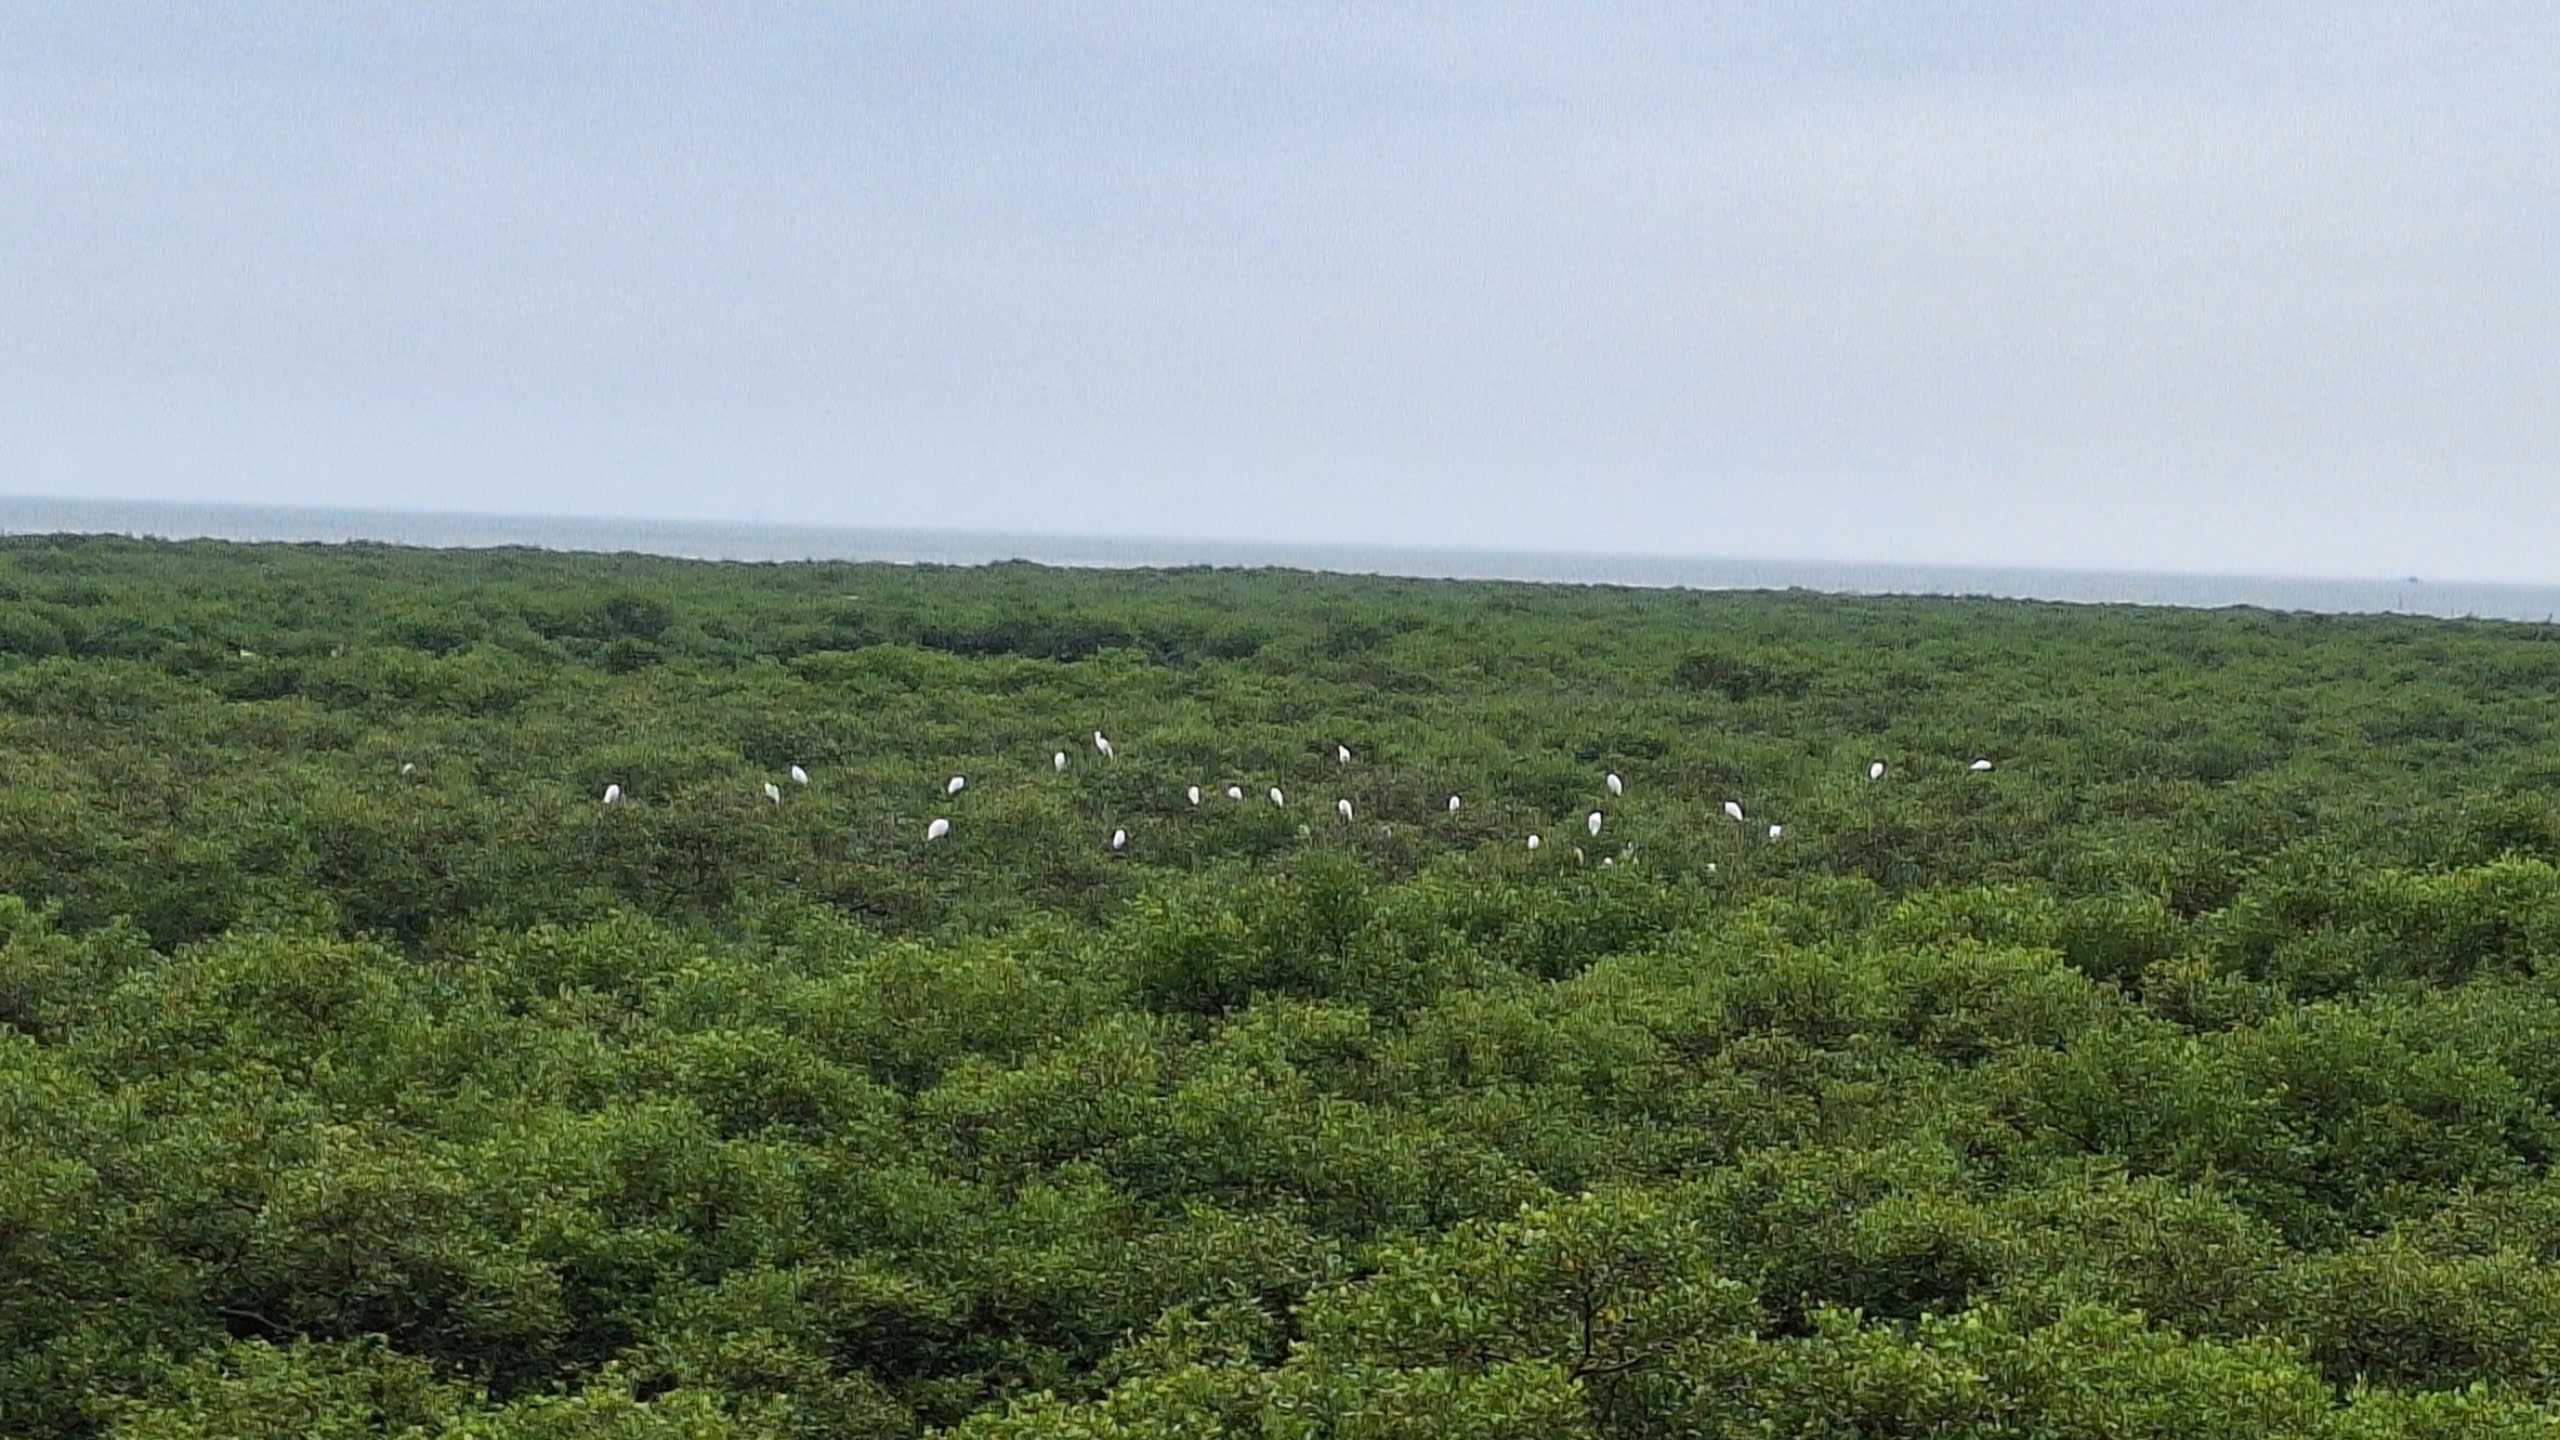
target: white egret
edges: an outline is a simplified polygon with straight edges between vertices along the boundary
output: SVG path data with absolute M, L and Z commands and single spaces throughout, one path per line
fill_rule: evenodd
M 946 836 L 951 829 L 949 819 L 938 817 L 931 821 L 926 832 L 926 841 L 936 841 Z
M 1106 757 L 1112 757 L 1115 753 L 1112 743 L 1101 731 L 1097 730 L 1093 734 L 1093 741 L 1098 752 Z
M 1533 833 L 1528 836 L 1526 842 L 1526 848 L 1532 851 L 1539 849 L 1542 841 L 1539 836 Z
M 1353 819 L 1353 806 L 1351 801 L 1345 797 L 1337 801 L 1337 811 L 1345 822 Z
M 1275 786 L 1269 789 L 1268 793 L 1270 801 L 1276 806 L 1285 805 L 1285 800 L 1282 790 Z
M 1783 825 L 1773 824 L 1768 827 L 1768 839 L 1774 841 L 1782 838 L 1784 831 Z
M 794 783 L 805 786 L 810 783 L 808 772 L 801 766 L 794 763 L 789 769 L 789 776 Z
M 1738 801 L 1729 800 L 1723 803 L 1723 811 L 1732 819 L 1737 822 L 1743 821 L 1745 817 L 1743 808 Z
M 1594 837 L 1598 836 L 1602 828 L 1603 822 L 1603 814 L 1596 810 L 1589 813 L 1586 820 L 1586 827 L 1589 834 Z
M 946 782 L 946 795 L 955 795 L 965 788 L 966 780 L 964 776 L 954 775 Z
M 777 804 L 781 802 L 782 793 L 778 785 L 766 781 L 763 785 L 763 792 L 768 800 Z
M 1060 751 L 1053 754 L 1053 766 L 1054 770 L 1061 773 L 1065 771 L 1068 762 L 1066 752 Z
M 1600 864 L 1604 868 L 1614 868 L 1614 857 L 1604 857 Z
M 1124 850 L 1127 843 L 1127 832 L 1123 829 L 1115 829 L 1111 836 L 1110 847 L 1114 852 Z
M 1974 772 L 1987 772 L 1994 768 L 1992 760 L 1986 759 L 1977 759 L 1970 764 L 1969 769 Z
M 1338 763 L 1348 764 L 1351 759 L 1351 753 L 1346 746 L 1337 744 L 1337 751 Z
M 1244 797 L 1244 793 L 1239 785 L 1230 785 L 1226 793 L 1230 800 L 1241 801 Z
M 1886 768 L 1884 761 L 1878 760 L 1871 763 L 1867 771 L 1867 776 L 1871 781 L 1880 780 Z
M 1611 772 L 1606 775 L 1605 780 L 1606 787 L 1612 796 L 1623 796 L 1623 781 L 1618 774 Z
M 1461 798 L 1457 795 L 1453 794 L 1448 797 L 1447 810 L 1453 813 L 1461 809 Z
M 1195 785 L 1187 788 L 1186 793 L 1189 804 L 1195 807 L 1200 804 L 1201 796 L 1201 789 Z
M 399 772 L 401 775 L 406 776 L 413 774 L 416 768 L 414 762 L 404 762 L 401 766 Z
M 617 782 L 607 786 L 602 797 L 602 803 L 609 805 L 617 803 L 621 799 L 622 789 Z

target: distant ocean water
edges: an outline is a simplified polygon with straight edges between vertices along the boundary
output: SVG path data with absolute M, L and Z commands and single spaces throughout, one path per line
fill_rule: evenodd
M 756 561 L 825 559 L 973 564 L 1015 559 L 1090 567 L 1263 566 L 1358 574 L 1712 589 L 1804 589 L 1829 593 L 1947 595 L 2208 608 L 2234 606 L 2330 613 L 2395 613 L 2548 622 L 2560 617 L 2560 587 L 2412 579 L 2378 580 L 1411 547 L 1334 545 L 572 517 L 514 516 L 357 509 L 0 497 L 0 533 L 95 533 L 252 541 L 375 541 L 429 547 L 531 546 L 566 551 L 633 552 L 684 558 Z

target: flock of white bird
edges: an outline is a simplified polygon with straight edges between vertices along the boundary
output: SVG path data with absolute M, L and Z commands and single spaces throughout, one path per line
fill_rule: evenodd
M 925 829 L 926 841 L 940 841 L 952 832 L 948 817 L 934 817 Z M 1107 759 L 1116 757 L 1116 747 L 1103 731 L 1096 730 L 1091 738 L 1098 754 Z M 1585 816 L 1587 836 L 1596 839 L 1601 834 L 1606 818 L 1597 808 Z M 1604 787 L 1612 798 L 1624 796 L 1625 786 L 1621 775 L 1611 771 L 1604 776 Z M 1745 809 L 1738 800 L 1727 799 L 1721 808 L 1735 823 L 1748 823 Z M 1112 852 L 1126 851 L 1130 838 L 1125 828 L 1114 828 L 1107 845 Z M 945 797 L 959 795 L 967 785 L 966 776 L 954 774 L 945 782 Z M 1870 782 L 1881 781 L 1889 767 L 1880 758 L 1869 763 L 1865 775 Z M 1336 812 L 1345 823 L 1353 821 L 1356 808 L 1348 797 L 1336 800 Z M 623 787 L 615 783 L 606 785 L 601 803 L 612 806 L 623 799 Z M 789 780 L 802 787 L 810 784 L 810 775 L 800 764 L 790 765 Z M 784 791 L 771 781 L 761 786 L 767 800 L 779 804 Z M 1967 768 L 1972 774 L 1991 771 L 1995 764 L 1988 758 L 1973 760 Z M 1066 751 L 1053 753 L 1053 771 L 1063 774 L 1070 765 Z M 1785 837 L 1785 825 L 1771 822 L 1766 829 L 1767 840 L 1776 841 Z M 1283 790 L 1275 785 L 1268 790 L 1269 802 L 1276 807 L 1287 804 Z M 1201 804 L 1202 788 L 1193 784 L 1185 792 L 1189 804 L 1197 808 Z M 1348 746 L 1337 744 L 1337 763 L 1348 766 L 1354 758 Z M 1524 847 L 1533 852 L 1543 848 L 1541 834 L 1528 833 Z M 1241 785 L 1230 785 L 1224 793 L 1231 802 L 1245 798 Z M 1447 798 L 1446 810 L 1453 813 L 1462 809 L 1462 797 L 1454 793 Z M 1578 845 L 1573 850 L 1578 862 L 1586 857 Z M 415 765 L 403 764 L 402 774 L 412 773 Z M 1602 866 L 1614 865 L 1614 857 L 1604 857 Z

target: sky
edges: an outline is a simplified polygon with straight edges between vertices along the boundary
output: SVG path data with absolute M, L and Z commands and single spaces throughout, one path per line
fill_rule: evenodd
M 2560 8 L 2545 1 L 1730 3 L 792 3 L 0 4 L 0 493 L 1109 534 L 1953 563 L 2560 581 Z

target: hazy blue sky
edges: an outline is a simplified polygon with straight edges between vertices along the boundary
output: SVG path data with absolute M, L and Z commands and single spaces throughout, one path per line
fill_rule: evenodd
M 0 0 L 0 491 L 28 493 L 1875 559 L 2560 580 L 2560 4 L 2146 3 L 1208 4 L 32 4 Z

